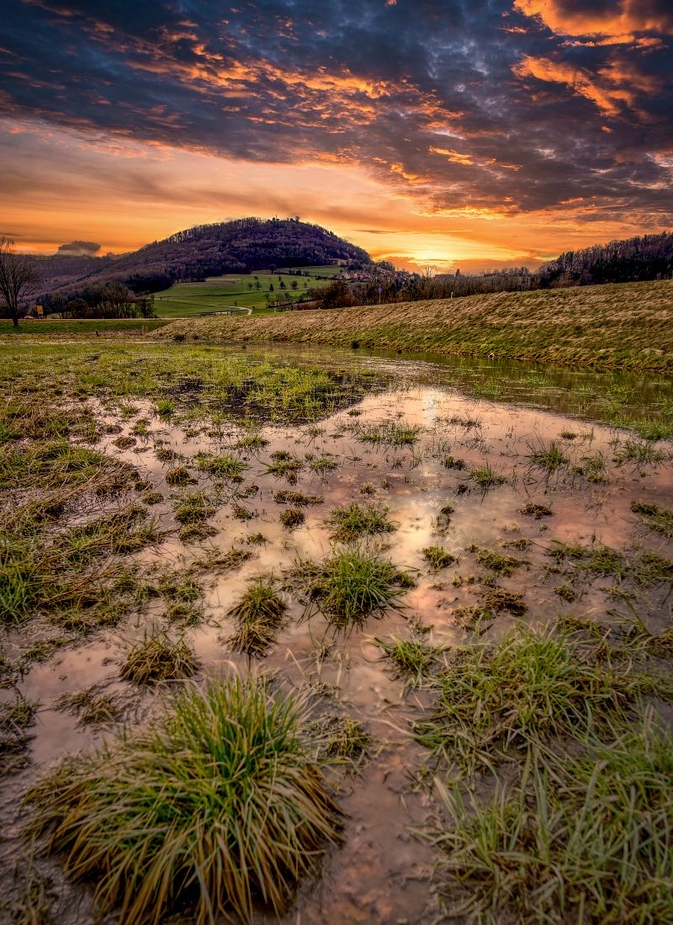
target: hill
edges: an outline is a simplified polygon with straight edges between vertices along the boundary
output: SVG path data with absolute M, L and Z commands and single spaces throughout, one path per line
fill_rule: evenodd
M 201 281 L 207 277 L 239 272 L 247 273 L 262 269 L 299 266 L 319 266 L 340 262 L 361 266 L 371 264 L 371 259 L 366 252 L 320 226 L 302 222 L 297 219 L 270 219 L 245 218 L 229 222 L 196 226 L 144 247 L 135 252 L 117 257 L 71 257 L 58 255 L 40 260 L 39 267 L 43 280 L 42 293 L 59 292 L 116 281 L 126 284 L 135 292 L 161 291 L 177 281 Z
M 210 342 L 278 342 L 313 343 L 345 348 L 358 347 L 514 359 L 587 367 L 673 370 L 673 281 L 652 282 L 471 296 L 458 299 L 441 299 L 350 308 L 333 311 L 291 312 L 270 316 L 243 318 L 207 318 L 173 322 L 152 335 L 159 339 Z

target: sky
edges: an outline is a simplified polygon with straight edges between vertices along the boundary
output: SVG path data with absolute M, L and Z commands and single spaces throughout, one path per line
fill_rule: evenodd
M 79 247 L 97 254 L 125 252 L 194 225 L 245 217 L 297 217 L 321 225 L 399 267 L 472 270 L 538 264 L 562 252 L 633 235 L 671 230 L 673 209 L 673 9 L 672 0 L 258 0 L 3 0 L 0 22 L 0 237 L 12 239 L 19 250 L 47 254 Z

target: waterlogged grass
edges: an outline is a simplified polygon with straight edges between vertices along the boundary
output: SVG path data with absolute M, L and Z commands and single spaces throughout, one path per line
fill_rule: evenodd
M 11 701 L 0 703 L 0 759 L 9 754 L 20 752 L 27 747 L 29 735 L 28 729 L 34 723 L 37 705 L 18 695 Z
M 102 478 L 99 482 L 95 469 L 84 489 L 64 489 L 18 503 L 5 517 L 5 531 L 0 542 L 0 622 L 6 625 L 17 624 L 41 615 L 60 625 L 94 626 L 100 623 L 109 624 L 118 620 L 134 606 L 141 584 L 135 576 L 136 568 L 125 563 L 126 557 L 147 547 L 158 545 L 164 537 L 156 521 L 148 516 L 145 507 L 133 503 L 109 507 L 97 496 L 96 485 L 106 484 L 105 464 L 101 464 Z M 72 506 L 74 500 L 94 505 L 101 513 L 84 523 L 74 523 L 77 509 Z
M 605 744 L 595 743 L 579 758 L 563 761 L 536 756 L 527 764 L 520 786 L 509 792 L 502 785 L 485 805 L 464 798 L 460 790 L 442 790 L 450 821 L 434 839 L 443 856 L 436 876 L 447 907 L 460 907 L 462 912 L 490 925 L 511 919 L 526 925 L 542 922 L 620 922 L 659 923 L 673 920 L 673 869 L 670 858 L 673 839 L 673 808 L 669 797 L 673 760 L 673 737 L 648 716 L 638 725 Z
M 238 457 L 231 454 L 214 455 L 202 453 L 198 453 L 195 460 L 198 468 L 216 478 L 231 482 L 236 482 L 240 483 L 243 479 L 243 472 L 248 468 L 247 463 Z
M 339 542 L 349 543 L 356 542 L 368 536 L 375 536 L 394 532 L 398 526 L 387 519 L 387 509 L 378 507 L 372 504 L 363 506 L 354 501 L 351 504 L 334 508 L 325 522 L 331 529 L 331 535 L 333 539 Z
M 362 627 L 370 616 L 382 616 L 389 607 L 395 605 L 406 590 L 414 584 L 409 575 L 398 569 L 390 562 L 366 550 L 354 548 L 338 551 L 320 563 L 302 563 L 295 570 L 295 575 L 303 584 L 308 597 L 307 610 L 309 614 L 318 611 L 337 629 L 348 629 L 354 626 Z
M 634 669 L 629 662 L 617 657 L 611 660 L 605 650 L 584 645 L 567 631 L 537 633 L 526 628 L 515 628 L 498 645 L 484 644 L 459 651 L 438 680 L 437 701 L 434 710 L 415 727 L 419 741 L 430 749 L 434 757 L 467 769 L 493 765 L 513 755 L 524 753 L 534 745 L 568 737 L 582 738 L 595 726 L 605 726 L 624 717 L 628 709 L 642 694 L 658 690 L 655 678 Z
M 470 471 L 467 477 L 471 480 L 475 482 L 482 491 L 486 491 L 491 488 L 505 484 L 506 478 L 494 472 L 490 465 L 486 465 L 476 468 Z
M 267 471 L 274 476 L 278 478 L 285 478 L 289 484 L 297 484 L 298 476 L 305 464 L 301 458 L 287 451 L 281 450 L 272 453 L 271 458 L 272 462 L 267 465 Z
M 392 447 L 413 446 L 419 438 L 421 427 L 392 422 L 385 422 L 364 427 L 356 426 L 354 432 L 357 440 L 364 443 L 368 443 L 376 445 L 380 444 Z
M 298 882 L 316 872 L 326 844 L 340 841 L 340 810 L 328 792 L 313 759 L 314 745 L 302 732 L 303 712 L 297 700 L 269 694 L 264 685 L 236 679 L 199 689 L 189 688 L 177 696 L 164 716 L 150 727 L 126 734 L 91 756 L 82 756 L 62 766 L 33 787 L 27 798 L 35 809 L 27 834 L 43 838 L 47 852 L 60 855 L 69 878 L 95 883 L 94 900 L 102 916 L 115 909 L 125 925 L 160 921 L 168 914 L 187 905 L 201 925 L 234 914 L 249 922 L 255 903 L 262 903 L 279 915 L 286 911 Z
M 527 457 L 529 459 L 531 466 L 541 468 L 550 473 L 554 472 L 569 465 L 569 457 L 564 453 L 559 445 L 556 441 L 551 441 L 548 446 L 531 447 L 531 451 Z
M 446 650 L 446 646 L 432 644 L 423 638 L 404 639 L 393 636 L 390 640 L 374 639 L 375 643 L 382 651 L 384 656 L 392 665 L 398 677 L 402 677 L 415 686 L 420 685 L 424 679 L 436 673 L 442 665 L 442 653 Z
M 497 572 L 505 576 L 511 576 L 515 570 L 525 564 L 523 560 L 491 550 L 483 548 L 473 544 L 467 549 L 474 554 L 478 563 L 483 566 L 495 572 Z
M 382 383 L 383 378 L 368 370 L 324 369 L 265 355 L 222 350 L 210 347 L 144 345 L 136 343 L 105 343 L 96 343 L 96 353 L 91 353 L 91 344 L 60 346 L 56 344 L 31 345 L 30 353 L 0 347 L 3 364 L 0 386 L 5 392 L 10 386 L 15 399 L 9 409 L 0 415 L 0 436 L 15 429 L 17 415 L 25 417 L 24 404 L 29 408 L 42 403 L 45 409 L 93 399 L 118 405 L 133 399 L 148 399 L 175 423 L 190 414 L 206 419 L 216 414 L 247 422 L 301 423 L 314 421 L 357 402 L 368 392 Z M 241 438 L 241 449 L 256 450 L 260 445 L 256 434 Z M 61 430 L 69 426 L 67 418 L 83 414 L 71 411 L 59 415 Z M 59 383 L 60 395 L 54 395 L 51 381 Z M 53 433 L 56 424 L 45 424 Z M 50 376 L 44 377 L 45 365 L 50 371 Z M 30 394 L 30 401 L 21 398 Z
M 235 633 L 229 640 L 229 644 L 234 651 L 243 652 L 250 656 L 262 657 L 273 643 L 284 616 L 287 606 L 276 590 L 272 579 L 262 576 L 252 581 L 238 602 L 227 611 L 227 615 L 233 618 L 237 625 Z
M 642 518 L 643 522 L 652 530 L 668 538 L 673 538 L 673 511 L 653 503 L 636 502 L 632 502 L 631 506 L 631 510 Z
M 120 674 L 122 679 L 137 685 L 152 685 L 165 681 L 189 678 L 198 671 L 199 664 L 194 653 L 184 639 L 173 641 L 165 632 L 154 630 L 145 634 L 141 641 L 131 648 L 121 668 Z
M 457 558 L 442 546 L 434 545 L 422 549 L 421 553 L 424 559 L 433 571 L 438 571 L 448 567 L 457 562 Z

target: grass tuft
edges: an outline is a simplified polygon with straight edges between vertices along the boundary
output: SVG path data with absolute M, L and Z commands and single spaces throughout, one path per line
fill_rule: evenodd
M 413 585 L 413 581 L 408 574 L 397 569 L 392 563 L 364 550 L 355 548 L 336 552 L 320 564 L 307 563 L 296 568 L 295 574 L 304 580 L 309 599 L 308 612 L 320 611 L 336 628 L 344 629 L 354 626 L 363 626 L 369 616 L 382 616 L 386 609 L 394 604 L 407 588 Z
M 625 715 L 626 708 L 655 683 L 649 676 L 636 673 L 627 662 L 616 660 L 612 665 L 604 653 L 583 645 L 566 632 L 536 632 L 516 627 L 497 646 L 485 645 L 461 652 L 447 668 L 439 680 L 438 700 L 434 711 L 416 727 L 419 740 L 437 755 L 469 767 L 492 764 L 510 753 L 528 749 L 533 744 L 555 737 L 581 737 L 594 725 L 604 725 Z
M 434 840 L 445 856 L 439 867 L 440 893 L 455 906 L 463 898 L 462 911 L 488 925 L 512 920 L 527 925 L 542 922 L 656 923 L 673 921 L 673 875 L 671 865 L 671 845 L 673 841 L 673 807 L 669 796 L 673 762 L 673 737 L 655 726 L 651 717 L 610 744 L 594 746 L 587 754 L 554 767 L 535 760 L 526 767 L 521 787 L 508 794 L 502 786 L 485 806 L 472 799 L 466 804 L 458 789 L 443 794 L 451 821 Z
M 182 638 L 174 643 L 166 633 L 155 630 L 144 636 L 143 640 L 132 647 L 120 671 L 122 679 L 138 685 L 151 685 L 168 680 L 182 679 L 190 677 L 198 670 L 199 664 L 193 652 Z
M 366 536 L 371 536 L 394 532 L 398 527 L 387 519 L 387 509 L 382 509 L 372 504 L 364 506 L 354 502 L 349 505 L 337 507 L 332 510 L 326 521 L 327 525 L 332 527 L 331 537 L 340 542 L 355 542 Z
M 316 873 L 326 843 L 340 841 L 340 810 L 327 792 L 322 777 L 312 758 L 314 744 L 302 734 L 302 708 L 293 699 L 269 695 L 264 685 L 235 679 L 201 689 L 189 688 L 178 695 L 165 715 L 150 727 L 127 734 L 90 756 L 82 756 L 45 777 L 26 797 L 36 810 L 27 833 L 45 838 L 47 852 L 61 854 L 66 874 L 75 880 L 95 883 L 94 900 L 102 916 L 116 909 L 125 925 L 157 924 L 172 912 L 190 906 L 197 924 L 202 925 L 233 914 L 249 922 L 255 905 L 261 902 L 279 915 L 286 911 L 300 880 Z
M 447 567 L 457 562 L 457 558 L 441 546 L 434 545 L 420 550 L 424 559 L 433 571 L 438 571 Z
M 273 642 L 286 610 L 286 604 L 275 590 L 272 579 L 261 577 L 251 582 L 239 601 L 227 611 L 227 615 L 234 618 L 237 624 L 236 632 L 229 640 L 229 644 L 234 651 L 243 652 L 250 656 L 262 657 Z

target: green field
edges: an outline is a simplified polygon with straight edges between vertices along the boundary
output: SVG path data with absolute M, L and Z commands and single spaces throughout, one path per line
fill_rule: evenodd
M 155 294 L 155 311 L 160 318 L 181 318 L 213 312 L 223 312 L 239 308 L 252 309 L 255 314 L 273 311 L 269 306 L 269 297 L 273 299 L 286 294 L 295 302 L 309 290 L 326 287 L 342 268 L 338 266 L 331 266 L 304 268 L 301 276 L 289 275 L 287 268 L 280 272 L 260 271 L 255 274 L 230 274 L 220 277 L 211 277 L 202 282 L 178 283 L 168 290 Z
M 142 335 L 165 325 L 167 322 L 154 319 L 68 319 L 64 320 L 48 318 L 44 320 L 25 320 L 21 321 L 18 328 L 14 328 L 10 320 L 0 319 L 0 336 L 5 335 L 24 334 L 33 335 L 37 334 L 48 335 L 73 335 L 78 334 L 90 336 L 125 333 L 129 334 Z

